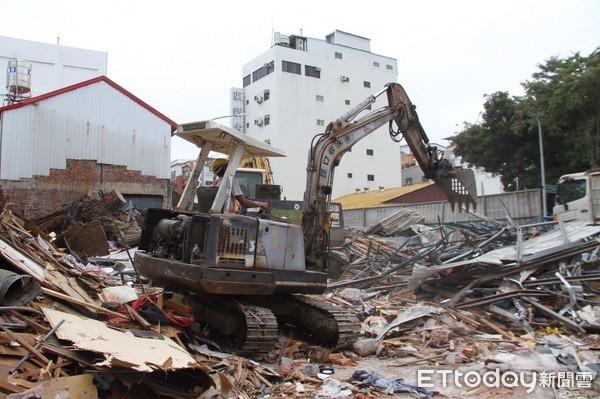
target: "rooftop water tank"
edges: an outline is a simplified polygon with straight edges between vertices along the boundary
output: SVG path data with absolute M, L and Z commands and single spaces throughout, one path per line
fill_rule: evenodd
M 8 64 L 7 71 L 6 88 L 9 94 L 16 95 L 21 95 L 30 93 L 31 89 L 31 78 L 32 64 L 26 61 L 19 59 L 9 59 Z
M 288 36 L 284 35 L 283 35 L 279 32 L 274 32 L 274 37 L 273 44 L 276 45 L 287 46 L 288 48 L 290 44 L 290 40 Z

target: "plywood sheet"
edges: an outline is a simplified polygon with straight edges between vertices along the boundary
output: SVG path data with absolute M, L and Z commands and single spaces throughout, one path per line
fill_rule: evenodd
M 109 367 L 113 366 L 128 367 L 136 370 L 149 372 L 157 369 L 170 370 L 200 367 L 190 354 L 169 338 L 159 339 L 148 339 L 136 337 L 129 331 L 123 332 L 111 329 L 105 323 L 84 317 L 45 308 L 44 312 L 52 327 L 64 319 L 64 323 L 55 331 L 58 338 L 71 341 L 76 349 L 87 350 L 103 354 L 105 360 L 95 365 Z

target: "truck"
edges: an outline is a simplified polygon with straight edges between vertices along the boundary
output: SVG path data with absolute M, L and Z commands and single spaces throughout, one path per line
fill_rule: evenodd
M 576 220 L 596 225 L 600 220 L 600 169 L 594 169 L 588 171 L 568 174 L 561 176 L 557 184 L 556 191 L 555 205 L 553 210 L 554 218 L 557 220 L 567 221 Z
M 301 221 L 299 225 L 285 220 L 222 212 L 229 207 L 231 185 L 242 157 L 263 157 L 284 156 L 282 152 L 249 136 L 211 121 L 194 122 L 180 125 L 175 134 L 201 148 L 195 170 L 202 170 L 211 150 L 219 152 L 230 158 L 220 187 L 198 187 L 198 212 L 182 209 L 148 209 L 134 263 L 137 272 L 157 285 L 167 287 L 192 309 L 196 320 L 209 328 L 211 339 L 227 349 L 241 355 L 259 355 L 268 353 L 275 345 L 280 328 L 297 338 L 301 337 L 330 348 L 344 348 L 358 340 L 360 324 L 353 310 L 333 305 L 321 298 L 328 286 L 329 251 L 331 226 L 335 221 L 332 215 L 331 196 L 335 169 L 342 157 L 356 143 L 386 124 L 392 141 L 397 142 L 403 137 L 410 147 L 425 175 L 441 187 L 453 205 L 476 206 L 476 185 L 472 170 L 455 169 L 430 142 L 418 118 L 415 108 L 400 83 L 389 83 L 381 90 L 327 125 L 325 131 L 314 137 L 308 150 L 306 188 L 301 207 Z M 388 97 L 384 106 L 359 118 L 383 93 Z

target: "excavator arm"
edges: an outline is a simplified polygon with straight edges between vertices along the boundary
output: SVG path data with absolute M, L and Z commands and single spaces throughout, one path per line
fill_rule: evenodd
M 339 165 L 341 158 L 355 144 L 385 124 L 389 124 L 389 132 L 392 140 L 399 141 L 403 136 L 427 179 L 431 179 L 443 189 L 454 210 L 454 204 L 476 206 L 477 195 L 474 175 L 471 170 L 457 170 L 437 152 L 437 148 L 429 145 L 429 140 L 419 120 L 414 106 L 400 84 L 389 83 L 379 92 L 368 98 L 327 126 L 325 132 L 314 137 L 308 157 L 307 170 L 307 183 L 304 198 L 302 225 L 304 234 L 305 250 L 307 268 L 322 269 L 326 261 L 324 256 L 328 245 L 329 217 L 328 209 L 331 197 L 335 167 Z M 374 102 L 383 93 L 387 94 L 388 105 L 353 122 L 352 119 Z

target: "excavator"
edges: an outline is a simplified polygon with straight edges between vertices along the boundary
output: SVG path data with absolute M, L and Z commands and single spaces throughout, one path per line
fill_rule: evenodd
M 196 166 L 180 203 L 176 209 L 148 209 L 134 263 L 137 272 L 157 285 L 167 287 L 192 309 L 196 320 L 209 327 L 211 340 L 223 348 L 242 355 L 265 355 L 274 348 L 280 331 L 335 349 L 351 346 L 359 338 L 360 322 L 352 311 L 324 301 L 320 294 L 327 290 L 330 217 L 329 209 L 335 168 L 344 154 L 356 143 L 387 123 L 392 141 L 406 140 L 426 177 L 439 184 L 452 204 L 476 206 L 476 187 L 473 171 L 455 169 L 429 141 L 419 121 L 415 107 L 400 84 L 390 83 L 327 126 L 323 133 L 315 136 L 308 153 L 306 188 L 302 208 L 302 224 L 298 225 L 253 214 L 223 213 L 229 206 L 231 185 L 237 168 L 243 158 L 285 156 L 280 150 L 230 128 L 208 121 L 179 125 L 176 135 L 194 144 L 201 149 Z M 219 187 L 197 187 L 198 211 L 192 211 L 190 196 L 197 183 L 196 170 L 202 170 L 212 150 L 229 156 L 228 166 Z M 373 104 L 381 94 L 387 94 L 387 105 L 355 120 L 359 114 Z

